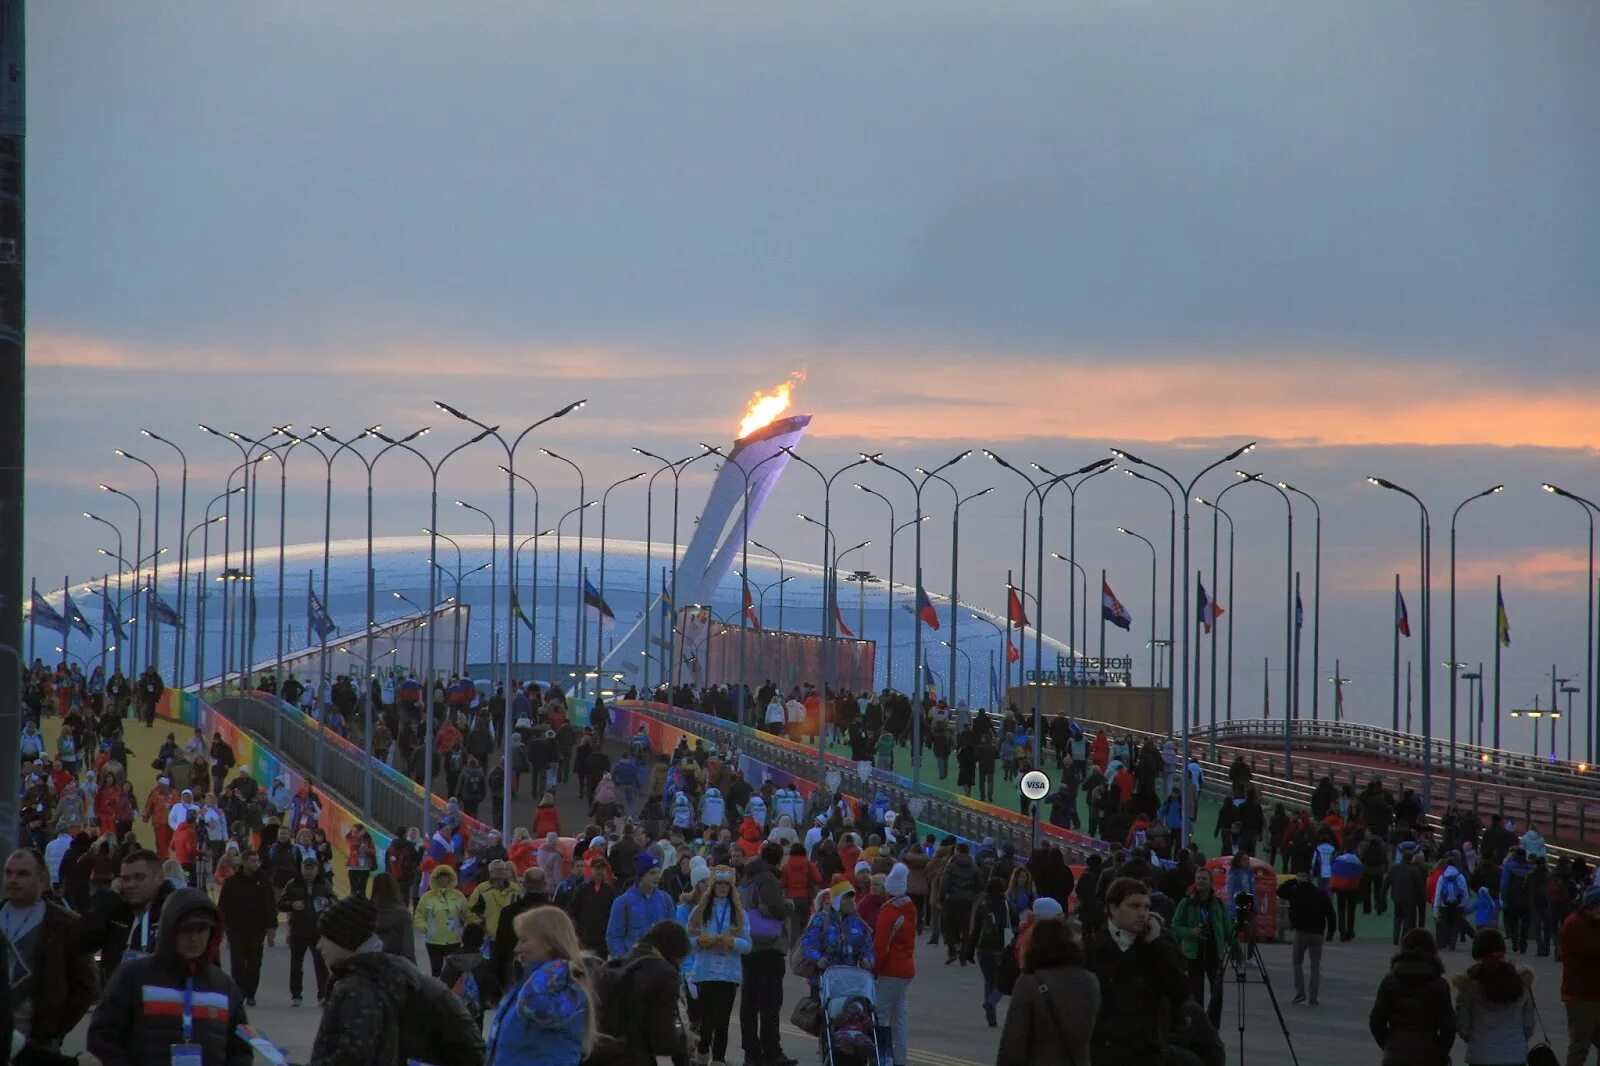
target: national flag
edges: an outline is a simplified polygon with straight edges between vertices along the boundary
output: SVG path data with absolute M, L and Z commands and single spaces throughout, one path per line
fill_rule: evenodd
M 762 628 L 761 623 L 751 592 L 748 581 L 743 581 L 743 610 L 752 628 L 758 631 Z
M 1342 714 L 1344 700 L 1343 698 L 1342 685 L 1335 685 L 1335 711 L 1337 716 Z
M 1209 597 L 1202 583 L 1197 580 L 1198 591 L 1197 612 L 1197 621 L 1203 625 L 1205 634 L 1211 634 L 1213 623 L 1225 612 L 1223 608 Z
M 609 628 L 615 624 L 615 615 L 591 583 L 585 577 L 584 581 L 583 600 L 586 610 L 592 613 L 591 617 L 597 617 L 603 628 Z
M 671 621 L 673 613 L 673 603 L 671 595 L 667 589 L 663 588 L 660 599 L 660 610 L 661 616 L 664 621 Z
M 68 633 L 68 621 L 58 612 L 38 593 L 33 592 L 29 615 L 30 624 L 52 630 L 63 636 Z
M 937 680 L 930 666 L 925 660 L 922 665 L 924 691 L 929 698 L 935 700 L 939 699 Z
M 836 628 L 846 639 L 854 639 L 854 635 L 845 622 L 838 604 L 835 601 L 835 620 Z
M 1396 590 L 1395 623 L 1398 633 L 1402 636 L 1409 638 L 1411 633 L 1407 608 L 1402 594 L 1397 586 Z
M 1299 593 L 1297 590 L 1295 605 L 1295 625 L 1297 631 L 1303 628 L 1304 617 L 1303 604 Z
M 125 640 L 124 630 L 112 600 L 109 596 L 102 596 L 103 611 L 102 628 L 108 633 L 113 634 L 119 643 Z
M 162 600 L 153 588 L 146 588 L 146 609 L 157 625 L 164 625 L 175 628 L 182 628 L 181 618 L 171 605 Z
M 314 590 L 311 573 L 308 573 L 307 632 L 316 636 L 317 640 L 325 640 L 329 637 L 338 633 L 338 629 Z
M 1007 638 L 1007 663 L 1013 663 L 1018 662 L 1021 657 L 1020 650 Z
M 1011 625 L 1020 628 L 1027 628 L 1030 624 L 1017 589 L 1013 586 L 1007 585 L 1008 599 L 1008 619 Z
M 916 603 L 918 616 L 922 623 L 937 631 L 941 628 L 937 613 L 924 588 L 919 584 L 917 588 L 917 598 Z
M 92 627 L 71 597 L 70 592 L 64 590 L 64 608 L 63 615 L 66 621 L 86 637 L 92 637 L 94 632 Z
M 521 621 L 532 633 L 534 628 L 531 620 L 524 611 L 515 590 L 513 588 L 511 595 L 512 610 L 514 618 Z
M 1002 706 L 999 676 L 991 660 L 990 669 L 990 678 L 991 704 L 996 707 Z
M 1118 599 L 1107 582 L 1103 580 L 1102 599 L 1102 619 L 1126 631 L 1131 628 L 1132 616 Z
M 1497 636 L 1502 647 L 1511 647 L 1511 636 L 1508 618 L 1502 594 L 1497 591 Z

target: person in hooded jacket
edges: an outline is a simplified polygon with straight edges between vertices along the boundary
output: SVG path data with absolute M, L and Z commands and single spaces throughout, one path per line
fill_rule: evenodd
M 648 930 L 658 922 L 672 918 L 675 912 L 673 899 L 659 888 L 661 870 L 659 859 L 649 852 L 640 852 L 634 859 L 634 884 L 614 900 L 605 932 L 606 947 L 611 956 L 625 956 Z
M 938 892 L 942 913 L 943 930 L 948 948 L 946 966 L 959 959 L 963 967 L 973 960 L 973 947 L 966 943 L 971 924 L 971 915 L 974 904 L 984 888 L 984 880 L 966 842 L 959 842 L 939 875 Z
M 985 892 L 972 907 L 970 933 L 966 938 L 967 954 L 962 960 L 964 965 L 968 958 L 975 957 L 983 976 L 983 1009 L 989 1028 L 997 1027 L 996 1007 L 1002 997 L 998 988 L 998 969 L 1001 956 L 1006 946 L 1006 937 L 1013 924 L 1014 912 L 1006 897 L 1006 884 L 1000 877 L 992 877 L 987 880 Z
M 172 1061 L 175 1044 L 198 1047 L 200 1066 L 250 1066 L 255 1052 L 237 1030 L 248 1022 L 242 996 L 237 986 L 215 962 L 222 939 L 222 914 L 202 891 L 187 889 L 175 891 L 164 905 L 155 953 L 123 962 L 115 972 L 90 1020 L 85 1048 L 105 1066 L 131 1066 Z M 158 1004 L 170 1009 L 154 1009 Z
M 1485 929 L 1476 933 L 1471 950 L 1475 962 L 1467 971 L 1450 976 L 1450 984 L 1456 991 L 1455 1009 L 1458 1035 L 1466 1043 L 1466 1066 L 1501 1066 L 1524 1063 L 1537 1020 L 1532 991 L 1534 976 L 1532 969 L 1517 966 L 1506 960 L 1506 940 L 1497 930 Z
M 269 928 L 275 928 L 278 923 L 276 897 L 269 873 L 262 866 L 259 854 L 252 850 L 245 855 L 241 870 L 227 878 L 218 896 L 218 908 L 223 919 L 229 951 L 231 975 L 245 997 L 247 1006 L 255 1006 L 255 995 L 259 987 L 264 941 Z
M 681 968 L 691 952 L 689 933 L 672 918 L 655 923 L 625 955 L 607 961 L 598 981 L 605 1058 L 609 1066 L 655 1066 L 660 1056 L 669 1056 L 676 1066 L 686 1066 L 689 1060 L 684 1027 L 679 1012 Z M 490 1066 L 499 1066 L 500 1060 L 491 1058 Z
M 1457 1033 L 1457 1019 L 1435 939 L 1426 929 L 1414 929 L 1403 938 L 1400 952 L 1394 956 L 1388 974 L 1381 980 L 1369 1018 L 1369 1030 L 1383 1051 L 1383 1066 L 1444 1066 Z
M 1223 970 L 1234 942 L 1234 927 L 1228 908 L 1215 892 L 1211 871 L 1202 867 L 1194 873 L 1193 882 L 1175 908 L 1171 930 L 1181 949 L 1187 966 L 1191 992 L 1197 1004 L 1206 1004 L 1209 988 L 1209 1005 L 1207 1012 L 1213 1029 L 1221 1025 Z

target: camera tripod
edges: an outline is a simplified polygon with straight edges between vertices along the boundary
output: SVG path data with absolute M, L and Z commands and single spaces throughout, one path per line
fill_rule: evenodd
M 1247 971 L 1250 961 L 1254 962 L 1281 1029 L 1293 1066 L 1299 1066 L 1298 1060 L 1286 1021 L 1273 989 L 1269 974 L 1259 950 L 1253 926 L 1254 914 L 1250 913 L 1237 918 L 1242 938 L 1231 943 L 1225 965 L 1231 965 L 1235 979 L 1240 1066 L 1245 1062 L 1244 1039 L 1246 1027 L 1246 989 L 1248 984 Z

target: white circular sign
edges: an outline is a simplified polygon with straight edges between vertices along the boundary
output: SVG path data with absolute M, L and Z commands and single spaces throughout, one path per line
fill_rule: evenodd
M 837 792 L 842 781 L 842 776 L 838 770 L 827 770 L 824 775 L 824 780 L 826 785 L 830 792 Z
M 1051 780 L 1043 771 L 1034 770 L 1023 775 L 1019 782 L 1019 788 L 1022 795 L 1030 801 L 1040 801 L 1051 791 Z
M 870 779 L 874 767 L 872 761 L 861 761 L 857 763 L 857 773 L 859 778 L 863 783 Z
M 919 796 L 911 798 L 908 802 L 908 808 L 913 818 L 918 820 L 921 816 L 926 806 L 926 800 Z

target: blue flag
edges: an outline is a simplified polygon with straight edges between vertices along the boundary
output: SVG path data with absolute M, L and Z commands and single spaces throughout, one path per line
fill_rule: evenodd
M 103 611 L 102 616 L 102 628 L 108 633 L 113 634 L 118 642 L 125 641 L 125 635 L 121 620 L 117 617 L 117 610 L 109 596 L 102 596 Z
M 63 615 L 66 621 L 75 629 L 87 637 L 92 637 L 94 632 L 92 627 L 71 597 L 70 592 L 64 590 L 64 608 Z
M 29 614 L 30 624 L 53 630 L 64 637 L 68 631 L 68 624 L 65 618 L 58 612 L 38 593 L 33 592 Z
M 338 633 L 338 628 L 316 594 L 312 582 L 311 576 L 308 572 L 308 591 L 307 624 L 308 634 L 313 634 L 320 641 Z
M 156 624 L 177 628 L 182 628 L 182 622 L 180 617 L 173 607 L 162 600 L 153 588 L 147 588 L 147 609 Z
M 615 615 L 592 584 L 585 578 L 583 584 L 583 603 L 588 612 L 592 612 L 592 617 L 597 617 L 601 623 L 603 628 L 612 626 L 615 622 Z

